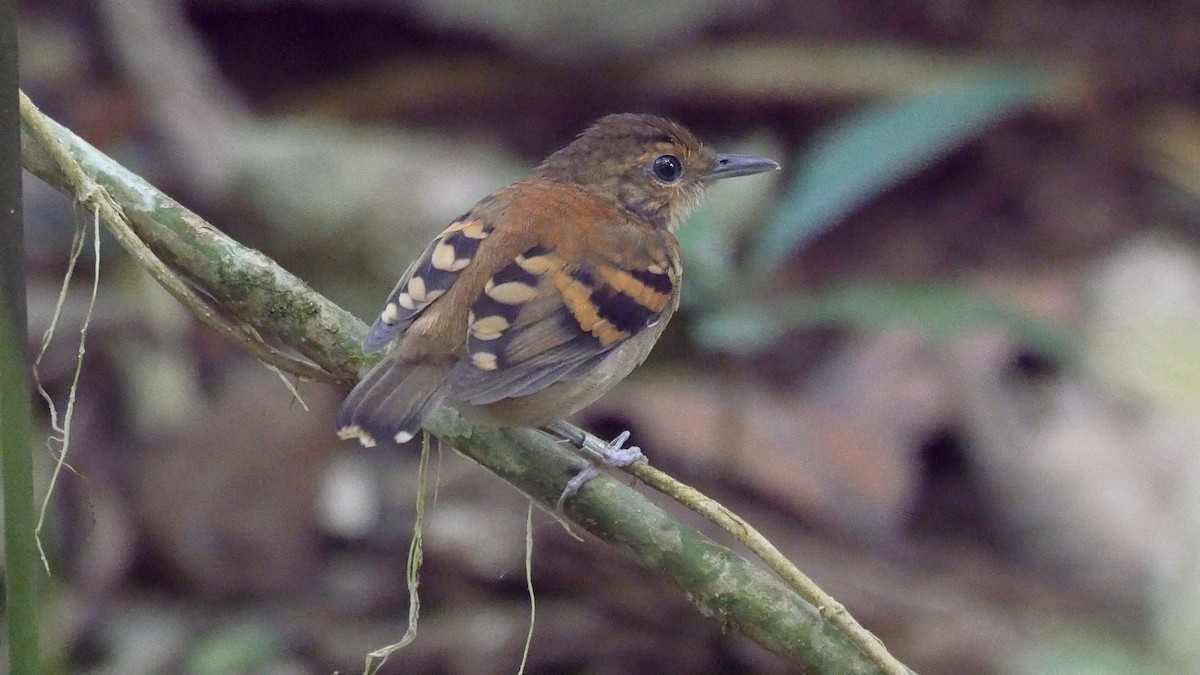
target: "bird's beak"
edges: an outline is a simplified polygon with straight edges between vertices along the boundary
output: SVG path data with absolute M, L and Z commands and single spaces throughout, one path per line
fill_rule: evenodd
M 716 167 L 709 173 L 708 178 L 712 180 L 751 175 L 769 171 L 775 171 L 781 168 L 777 162 L 756 156 L 735 154 L 718 154 Z

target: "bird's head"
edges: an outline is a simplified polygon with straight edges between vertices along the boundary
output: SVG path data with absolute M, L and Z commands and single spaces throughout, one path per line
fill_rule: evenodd
M 687 129 L 669 120 L 652 115 L 627 113 L 604 116 L 583 132 L 570 144 L 550 156 L 538 167 L 537 174 L 542 177 L 571 183 L 604 198 L 611 199 L 638 216 L 672 231 L 682 222 L 701 199 L 706 187 L 716 180 L 780 169 L 775 161 L 748 155 L 719 154 L 706 147 Z

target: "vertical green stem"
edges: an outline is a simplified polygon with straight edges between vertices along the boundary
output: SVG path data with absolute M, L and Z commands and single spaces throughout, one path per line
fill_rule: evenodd
M 34 535 L 34 498 L 29 429 L 31 406 L 27 376 L 24 253 L 21 199 L 20 137 L 15 0 L 0 0 L 0 449 L 2 453 L 5 549 L 5 622 L 7 626 L 11 673 L 22 675 L 40 672 L 37 611 L 39 570 Z
M 29 432 L 30 404 L 23 346 L 24 341 L 13 337 L 23 332 L 17 330 L 7 302 L 0 306 L 0 384 L 0 450 L 3 454 L 6 625 L 8 633 L 11 670 L 14 675 L 39 672 L 37 610 L 37 581 L 40 571 L 34 536 L 34 497 Z

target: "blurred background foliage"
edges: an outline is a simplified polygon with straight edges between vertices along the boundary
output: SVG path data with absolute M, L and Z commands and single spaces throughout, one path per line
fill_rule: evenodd
M 721 151 L 762 153 L 784 164 L 782 176 L 721 183 L 681 232 L 687 280 L 684 309 L 644 368 L 580 418 L 601 434 L 628 427 L 654 462 L 741 512 L 920 673 L 1197 672 L 1200 662 L 1200 251 L 1200 6 L 1181 0 L 1158 3 L 927 0 L 887 5 L 859 0 L 673 0 L 651 3 L 334 0 L 23 0 L 19 3 L 22 85 L 42 109 L 234 236 L 259 248 L 362 317 L 371 317 L 398 274 L 434 233 L 484 195 L 517 178 L 602 113 L 637 110 L 673 116 Z M 44 616 L 50 651 L 66 671 L 104 673 L 347 672 L 405 631 L 404 561 L 412 514 L 414 453 L 337 444 L 330 422 L 342 391 L 301 384 L 305 410 L 272 374 L 199 325 L 108 245 L 77 408 L 72 464 L 53 501 L 52 578 Z M 531 671 L 785 672 L 775 657 L 695 613 L 655 579 L 593 542 L 577 542 L 544 516 L 537 521 L 533 579 L 539 595 Z M 444 453 L 426 537 L 421 634 L 389 672 L 489 672 L 516 669 L 527 625 L 522 496 L 451 452 Z M 80 214 L 48 187 L 26 180 L 31 345 L 46 328 Z M 77 282 L 42 372 L 53 395 L 65 397 L 88 291 Z

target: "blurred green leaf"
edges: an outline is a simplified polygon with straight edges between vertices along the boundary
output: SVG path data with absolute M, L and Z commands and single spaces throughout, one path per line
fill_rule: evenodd
M 201 675 L 233 673 L 264 672 L 279 659 L 282 651 L 277 636 L 261 626 L 234 625 L 222 628 L 200 640 L 193 648 L 188 657 L 188 672 Z
M 732 307 L 700 317 L 695 325 L 694 336 L 700 346 L 742 353 L 758 351 L 768 347 L 791 329 L 835 325 L 874 329 L 898 323 L 911 325 L 939 337 L 947 337 L 984 326 L 1003 328 L 1049 356 L 1065 363 L 1072 361 L 1074 350 L 1066 336 L 1028 313 L 981 296 L 961 287 L 952 285 L 888 285 L 864 283 L 837 287 L 824 291 L 787 298 L 766 304 Z
M 1142 675 L 1163 675 L 1188 671 L 1170 667 L 1161 656 L 1150 653 L 1128 642 L 1125 638 L 1096 631 L 1069 630 L 1052 636 L 1041 642 L 1034 643 L 1033 648 L 1013 660 L 1010 671 L 1014 675 L 1031 675 L 1049 673 L 1060 675 L 1124 675 L 1130 673 Z
M 991 125 L 1038 100 L 1043 92 L 1042 79 L 1035 71 L 1008 69 L 984 73 L 953 85 L 928 92 L 912 98 L 873 106 L 820 136 L 805 154 L 796 160 L 794 169 L 795 183 L 756 242 L 750 258 L 751 268 L 762 277 L 773 273 L 795 251 L 871 199 L 929 165 Z
M 686 227 L 679 230 L 676 234 L 687 268 L 688 281 L 683 286 L 683 305 L 709 303 L 719 296 L 722 289 L 730 286 L 729 282 L 735 275 L 733 233 L 730 228 L 721 228 L 712 206 L 706 203 L 699 208 L 689 219 Z

